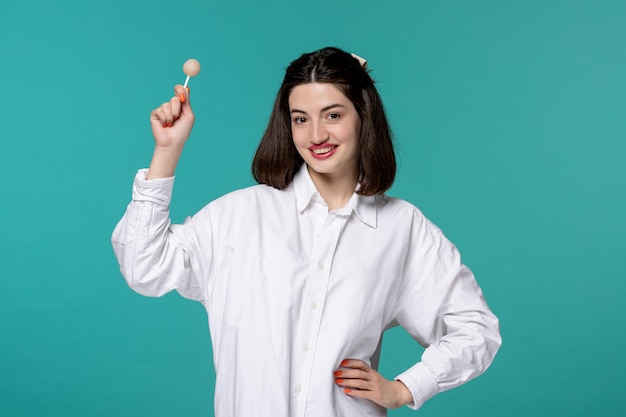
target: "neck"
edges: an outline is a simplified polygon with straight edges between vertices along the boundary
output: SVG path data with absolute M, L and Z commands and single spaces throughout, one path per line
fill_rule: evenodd
M 312 180 L 321 196 L 328 206 L 330 211 L 342 208 L 346 205 L 352 196 L 356 188 L 357 182 L 356 175 L 343 175 L 331 176 L 319 173 L 308 168 Z

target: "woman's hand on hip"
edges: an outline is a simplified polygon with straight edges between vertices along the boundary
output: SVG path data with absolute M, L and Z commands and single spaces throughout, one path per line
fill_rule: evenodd
M 341 364 L 341 368 L 334 372 L 335 383 L 342 388 L 345 393 L 350 396 L 369 400 L 385 408 L 391 409 L 400 407 L 413 401 L 412 395 L 406 386 L 401 381 L 393 380 L 395 381 L 388 380 L 362 360 L 346 359 Z

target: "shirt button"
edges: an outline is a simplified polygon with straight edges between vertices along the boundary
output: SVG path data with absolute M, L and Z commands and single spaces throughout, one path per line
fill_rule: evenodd
M 324 268 L 323 262 L 322 264 L 321 261 L 318 265 L 318 269 L 321 270 L 325 269 Z
M 309 350 L 309 346 L 306 342 L 302 347 L 303 351 L 307 351 Z
M 314 310 L 317 308 L 317 303 L 313 301 L 313 302 L 310 303 L 310 308 Z
M 295 391 L 296 393 L 300 393 L 302 390 L 301 386 L 300 385 L 296 385 L 295 387 Z

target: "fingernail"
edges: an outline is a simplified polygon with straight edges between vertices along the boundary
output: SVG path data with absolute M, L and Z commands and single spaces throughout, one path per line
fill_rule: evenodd
M 351 389 L 347 388 L 345 388 L 344 391 L 346 393 L 350 393 L 351 391 Z
M 340 376 L 342 375 L 342 371 L 335 371 L 334 374 L 336 376 Z
M 162 127 L 163 125 L 163 128 L 167 128 L 168 126 L 168 124 L 167 123 L 163 123 Z
M 341 363 L 342 366 L 346 366 L 348 362 L 348 360 L 343 360 Z
M 173 126 L 173 122 L 169 122 L 171 123 L 168 123 L 168 127 L 172 127 Z
M 343 383 L 344 380 L 342 379 L 336 379 L 336 383 L 340 384 Z
M 186 101 L 186 97 L 184 93 L 183 95 L 182 92 L 179 96 L 179 101 L 180 99 L 181 103 L 184 103 Z

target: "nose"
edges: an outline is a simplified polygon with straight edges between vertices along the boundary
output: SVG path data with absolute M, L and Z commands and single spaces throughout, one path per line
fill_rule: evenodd
M 329 135 L 327 131 L 322 123 L 318 121 L 319 122 L 312 123 L 311 142 L 315 144 L 320 144 L 325 142 L 329 139 Z

